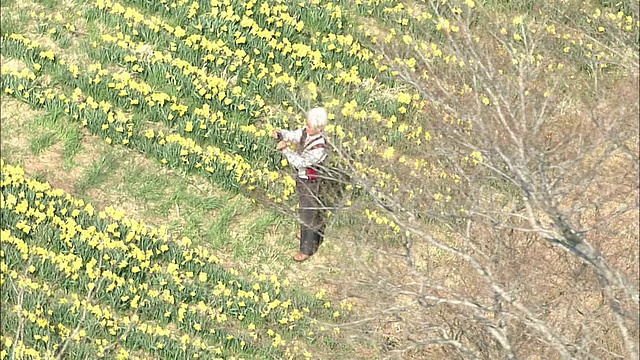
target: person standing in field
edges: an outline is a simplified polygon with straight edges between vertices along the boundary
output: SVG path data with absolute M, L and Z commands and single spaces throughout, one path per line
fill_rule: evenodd
M 300 230 L 298 234 L 300 241 L 300 251 L 294 255 L 294 260 L 300 262 L 305 261 L 316 252 L 324 237 L 324 207 L 319 197 L 322 182 L 319 173 L 321 167 L 327 156 L 327 142 L 323 131 L 328 122 L 328 115 L 325 108 L 320 107 L 309 110 L 306 115 L 306 126 L 293 131 L 277 129 L 272 134 L 274 138 L 278 139 L 277 149 L 282 151 L 290 164 L 297 169 L 296 182 L 296 190 L 299 200 L 299 216 Z M 293 151 L 288 147 L 288 143 L 298 143 L 297 151 Z

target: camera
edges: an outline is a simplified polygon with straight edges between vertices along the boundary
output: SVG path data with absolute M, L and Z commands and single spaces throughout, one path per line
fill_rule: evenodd
M 279 142 L 283 140 L 283 136 L 281 132 L 279 131 L 277 132 L 276 133 L 277 137 L 277 141 Z

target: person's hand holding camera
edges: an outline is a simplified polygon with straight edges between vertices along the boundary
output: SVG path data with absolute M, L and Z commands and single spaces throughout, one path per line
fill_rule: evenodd
M 280 129 L 275 129 L 274 131 L 273 129 L 272 137 L 278 140 L 277 149 L 278 150 L 282 150 L 287 147 L 287 145 L 285 141 L 284 142 L 283 137 Z
M 275 129 L 274 131 L 273 129 L 272 137 L 279 140 L 280 141 L 282 141 L 282 134 L 280 130 L 281 129 Z

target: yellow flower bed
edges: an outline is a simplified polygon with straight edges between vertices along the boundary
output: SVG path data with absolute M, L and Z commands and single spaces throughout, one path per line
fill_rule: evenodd
M 217 256 L 204 248 L 191 246 L 191 239 L 169 237 L 164 228 L 155 229 L 126 216 L 122 211 L 109 207 L 101 211 L 88 204 L 46 184 L 29 179 L 20 168 L 1 163 L 0 209 L 3 222 L 1 232 L 2 250 L 0 254 L 0 286 L 12 312 L 10 318 L 30 329 L 31 337 L 10 335 L 3 338 L 2 358 L 14 352 L 41 359 L 72 346 L 76 352 L 91 351 L 103 357 L 136 358 L 130 355 L 138 349 L 153 349 L 154 353 L 167 355 L 177 351 L 194 357 L 251 358 L 251 354 L 267 351 L 273 355 L 279 354 L 300 355 L 309 351 L 298 343 L 294 349 L 289 342 L 301 331 L 306 334 L 317 330 L 314 319 L 318 314 L 333 319 L 337 314 L 332 309 L 325 310 L 321 299 L 290 298 L 277 278 L 256 274 L 253 282 L 240 279 L 236 270 L 222 268 Z M 132 345 L 120 354 L 112 344 L 129 337 Z

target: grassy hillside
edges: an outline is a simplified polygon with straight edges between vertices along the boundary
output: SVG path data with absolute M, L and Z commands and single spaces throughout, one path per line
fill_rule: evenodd
M 477 335 L 466 313 L 425 303 L 478 304 L 492 298 L 461 252 L 492 262 L 488 268 L 511 275 L 525 257 L 524 246 L 543 258 L 563 258 L 545 247 L 530 246 L 529 228 L 511 240 L 514 253 L 497 262 L 504 225 L 523 230 L 505 219 L 526 217 L 519 183 L 504 179 L 532 162 L 494 166 L 499 157 L 490 146 L 515 137 L 506 130 L 480 129 L 473 116 L 522 121 L 520 148 L 505 146 L 509 155 L 553 145 L 557 138 L 575 139 L 574 127 L 594 135 L 576 114 L 597 112 L 582 105 L 602 101 L 598 119 L 608 117 L 606 109 L 619 109 L 616 94 L 627 94 L 636 76 L 638 14 L 632 5 L 585 2 L 540 5 L 535 2 L 469 1 L 442 2 L 257 0 L 253 1 L 19 1 L 2 2 L 2 124 L 2 310 L 2 358 L 83 358 L 97 354 L 106 358 L 300 358 L 344 359 L 397 357 L 450 358 L 449 345 L 465 356 L 511 348 Z M 343 156 L 333 158 L 334 165 L 352 171 L 355 180 L 335 202 L 326 243 L 310 261 L 297 265 L 290 259 L 297 249 L 293 173 L 269 136 L 274 128 L 292 128 L 303 124 L 305 109 L 325 105 L 332 120 L 326 131 Z M 609 229 L 621 244 L 633 244 L 633 226 L 626 223 Z M 474 227 L 470 214 L 492 215 L 492 210 L 507 212 L 490 219 L 494 228 Z M 537 299 L 537 287 L 528 296 L 517 281 L 506 276 L 498 281 L 525 298 Z M 524 356 L 532 347 L 527 330 L 513 330 Z M 621 115 L 625 129 L 638 126 L 628 119 L 638 105 L 629 99 L 629 112 Z M 630 200 L 622 190 L 606 198 L 627 207 Z M 482 317 L 492 303 L 476 314 L 486 326 L 502 320 Z M 615 144 L 626 144 L 636 158 L 630 134 Z M 543 303 L 565 288 L 539 294 Z M 558 261 L 561 274 L 578 265 Z M 584 156 L 591 157 L 604 147 L 597 143 Z M 617 209 L 601 217 L 635 214 Z M 546 279 L 545 268 L 530 273 Z M 598 291 L 585 287 L 588 299 Z M 529 125 L 539 116 L 543 125 Z M 553 314 L 544 320 L 555 325 Z M 618 182 L 629 183 L 628 173 Z M 606 347 L 618 351 L 621 344 Z

